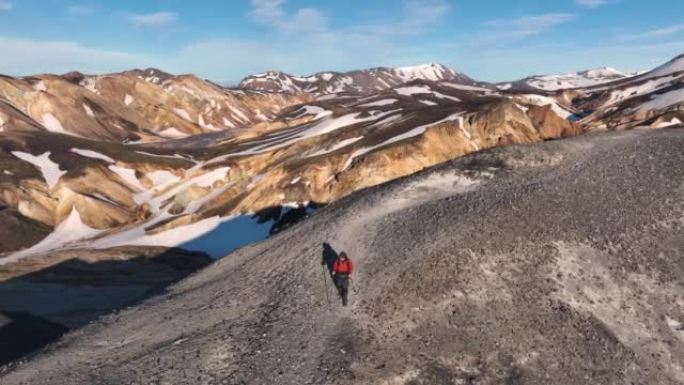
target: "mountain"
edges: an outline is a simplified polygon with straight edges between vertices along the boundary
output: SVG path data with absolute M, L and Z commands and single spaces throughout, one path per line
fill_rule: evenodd
M 428 82 L 414 82 L 372 96 L 346 97 L 342 105 L 339 100 L 323 100 L 286 109 L 276 120 L 255 126 L 235 137 L 226 132 L 189 138 L 170 148 L 95 141 L 52 133 L 28 131 L 0 137 L 0 144 L 6 151 L 5 173 L 0 176 L 0 191 L 8 205 L 28 217 L 55 228 L 75 214 L 73 227 L 91 230 L 103 245 L 122 245 L 146 240 L 145 234 L 216 221 L 215 216 L 226 217 L 292 204 L 301 205 L 309 202 L 330 203 L 359 189 L 374 185 L 474 151 L 510 143 L 528 143 L 579 134 L 581 129 L 558 116 L 552 108 Z M 100 232 L 105 230 L 111 233 L 107 241 Z M 62 231 L 73 233 L 74 229 L 68 227 Z M 43 244 L 37 250 L 47 250 Z
M 41 75 L 22 78 L 0 77 L 0 121 L 6 130 L 37 130 L 105 140 L 132 141 L 152 141 L 185 137 L 206 132 L 227 131 L 238 133 L 246 127 L 272 118 L 283 108 L 306 101 L 306 97 L 226 90 L 214 84 L 191 75 L 174 76 L 155 69 L 147 69 L 107 75 L 91 76 L 75 72 L 63 75 Z M 6 124 L 11 120 L 17 123 Z
M 580 90 L 573 96 L 575 105 L 579 108 L 590 112 L 581 123 L 588 128 L 597 129 L 623 129 L 638 126 L 649 126 L 659 128 L 678 125 L 684 120 L 684 113 L 681 108 L 684 103 L 684 56 L 678 56 L 672 60 L 650 71 L 640 75 L 607 84 Z
M 525 86 L 544 91 L 555 91 L 569 89 L 590 87 L 636 76 L 638 73 L 625 73 L 609 67 L 600 68 L 560 75 L 545 75 L 528 77 L 520 81 L 516 82 L 518 87 Z M 510 83 L 502 83 L 497 86 L 501 89 L 507 89 L 513 85 Z
M 298 78 L 280 73 L 269 78 L 259 75 L 242 88 L 226 89 L 191 75 L 174 75 L 152 68 L 105 75 L 66 74 L 0 78 L 0 228 L 7 230 L 0 240 L 0 294 L 0 309 L 27 313 L 47 322 L 75 329 L 103 314 L 137 303 L 209 263 L 208 257 L 221 258 L 252 242 L 287 233 L 295 222 L 326 212 L 326 208 L 369 189 L 461 157 L 509 145 L 537 143 L 576 136 L 590 131 L 651 127 L 676 126 L 684 119 L 678 107 L 684 99 L 678 93 L 683 73 L 680 57 L 648 73 L 587 87 L 548 91 L 526 86 L 494 87 L 438 65 L 327 73 Z M 68 293 L 57 307 L 47 312 L 41 307 L 56 299 L 35 300 L 56 287 Z M 79 301 L 100 280 L 110 300 Z M 135 290 L 122 283 L 121 276 L 131 276 L 140 271 Z M 66 323 L 70 314 L 80 315 L 78 324 Z M 83 281 L 69 282 L 70 270 Z M 485 173 L 502 166 L 494 164 L 480 170 Z M 554 162 L 541 156 L 534 164 Z M 176 266 L 177 261 L 189 261 L 187 266 Z
M 682 384 L 684 341 L 682 224 L 684 173 L 684 129 L 668 130 L 640 130 L 584 136 L 530 146 L 511 146 L 473 154 L 337 201 L 296 226 L 263 242 L 240 250 L 189 277 L 152 300 L 101 319 L 64 338 L 0 376 L 2 383 L 39 385 L 151 383 L 240 384 L 548 384 L 551 377 L 556 385 L 633 383 Z M 357 264 L 349 308 L 343 308 L 330 288 L 330 279 L 320 261 L 324 242 L 349 253 Z
M 442 81 L 474 86 L 479 84 L 464 74 L 448 68 L 440 64 L 422 64 L 424 65 L 401 67 L 392 69 L 383 67 L 342 73 L 336 72 L 323 72 L 304 77 L 294 76 L 281 72 L 267 72 L 249 76 L 240 83 L 240 88 L 256 91 L 262 91 L 280 93 L 308 93 L 318 96 L 339 93 L 365 93 L 379 91 L 394 87 L 415 80 L 424 80 L 436 82 Z

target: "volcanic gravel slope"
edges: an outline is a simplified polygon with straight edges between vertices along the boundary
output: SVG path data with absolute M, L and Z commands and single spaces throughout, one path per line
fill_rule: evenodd
M 167 293 L 70 334 L 38 355 L 0 375 L 0 384 L 577 384 L 684 384 L 684 128 L 586 135 L 532 146 L 513 146 L 471 155 L 402 179 L 356 193 L 321 210 L 311 218 L 266 241 L 239 250 L 169 289 Z M 327 304 L 320 258 L 324 241 L 354 257 L 358 267 L 350 306 L 344 309 L 330 291 L 332 304 Z

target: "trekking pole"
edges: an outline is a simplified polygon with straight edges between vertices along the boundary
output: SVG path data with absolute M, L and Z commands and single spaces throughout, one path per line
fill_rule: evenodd
M 328 305 L 330 306 L 330 301 L 328 292 L 326 274 L 326 270 L 324 265 L 321 265 L 323 270 L 324 285 L 325 287 L 326 297 Z

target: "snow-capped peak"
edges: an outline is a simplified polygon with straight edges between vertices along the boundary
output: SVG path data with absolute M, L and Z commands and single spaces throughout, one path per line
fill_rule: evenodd
M 380 67 L 347 72 L 321 72 L 307 76 L 294 76 L 279 72 L 267 72 L 256 74 L 246 78 L 241 82 L 240 87 L 254 90 L 272 92 L 307 92 L 319 96 L 332 93 L 347 92 L 366 92 L 386 89 L 416 80 L 432 81 L 437 82 L 441 81 L 454 82 L 471 85 L 475 82 L 465 75 L 440 64 L 431 63 L 412 66 L 407 66 L 395 68 Z
M 675 73 L 684 72 L 684 54 L 683 54 L 676 57 L 670 61 L 658 67 L 651 71 L 642 75 L 646 78 L 651 78 L 665 76 L 670 75 Z
M 602 67 L 594 69 L 560 75 L 554 75 L 534 76 L 527 79 L 526 82 L 528 85 L 541 90 L 553 91 L 576 88 L 590 87 L 609 82 L 627 78 L 636 74 L 623 72 L 610 67 Z
M 602 67 L 600 68 L 582 71 L 577 73 L 578 75 L 596 79 L 601 78 L 618 76 L 616 77 L 624 77 L 628 76 L 628 74 L 620 71 L 611 67 Z
M 394 73 L 404 81 L 409 81 L 419 79 L 434 81 L 448 80 L 450 78 L 456 75 L 456 72 L 440 64 L 430 63 L 432 64 L 424 64 L 413 66 L 407 66 L 395 68 Z

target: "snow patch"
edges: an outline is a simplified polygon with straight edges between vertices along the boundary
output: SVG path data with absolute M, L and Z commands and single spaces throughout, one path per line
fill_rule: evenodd
M 173 159 L 180 159 L 188 161 L 192 161 L 196 163 L 194 160 L 186 158 L 183 156 L 178 154 L 170 155 L 159 154 L 151 153 L 143 151 L 135 151 L 136 153 L 147 156 L 159 157 Z
M 284 132 L 263 138 L 251 143 L 252 145 L 249 149 L 221 156 L 211 160 L 207 164 L 219 162 L 224 160 L 229 157 L 251 155 L 276 150 L 305 139 L 330 133 L 341 128 L 369 121 L 382 119 L 385 116 L 394 112 L 390 111 L 377 115 L 373 115 L 366 117 L 359 117 L 362 113 L 352 113 L 334 118 L 329 116 L 313 124 L 288 130 Z
M 455 72 L 439 64 L 421 64 L 423 65 L 401 67 L 395 68 L 394 72 L 402 81 L 407 82 L 412 80 L 419 79 L 434 81 L 445 80 L 449 75 L 456 76 Z
M 85 110 L 87 115 L 91 117 L 95 117 L 94 113 L 91 107 L 86 103 L 84 103 L 83 106 L 84 110 Z
M 32 155 L 32 154 L 19 151 L 12 151 L 12 154 L 16 157 L 30 163 L 40 169 L 49 188 L 52 189 L 59 181 L 59 179 L 67 172 L 60 169 L 58 164 L 50 160 L 50 153 L 49 151 L 37 156 Z
M 619 90 L 611 91 L 610 98 L 603 106 L 608 106 L 633 98 L 657 91 L 658 90 L 670 86 L 675 79 L 679 78 L 676 76 L 667 76 L 655 79 L 651 79 L 641 84 Z
M 356 137 L 345 139 L 336 143 L 332 147 L 328 148 L 322 149 L 311 154 L 307 155 L 307 157 L 313 157 L 327 154 L 350 145 L 364 138 L 363 136 L 359 136 L 361 137 Z
M 53 114 L 48 112 L 42 115 L 42 124 L 48 131 L 65 134 L 69 134 L 63 127 L 61 123 Z
M 191 120 L 190 116 L 186 110 L 179 108 L 175 108 L 173 109 L 176 114 L 177 115 L 184 119 L 188 121 L 192 121 L 192 118 Z
M 400 95 L 409 96 L 420 94 L 431 94 L 438 98 L 443 99 L 448 99 L 453 101 L 460 102 L 460 99 L 431 90 L 428 86 L 409 86 L 405 87 L 400 87 L 393 90 Z
M 641 79 L 642 77 L 649 78 L 665 76 L 671 74 L 680 72 L 684 72 L 684 56 L 680 56 L 667 63 L 639 77 Z
M 481 87 L 467 85 L 454 83 L 444 82 L 443 81 L 442 85 L 452 88 L 460 90 L 470 91 L 477 92 L 482 92 L 487 93 L 491 92 L 489 89 Z
M 191 224 L 181 226 L 155 234 L 146 234 L 144 227 L 142 226 L 92 242 L 92 248 L 100 249 L 128 245 L 175 247 L 180 247 L 187 250 L 205 252 L 215 258 L 223 257 L 232 251 L 249 243 L 265 239 L 269 236 L 272 222 L 258 224 L 257 220 L 248 215 L 223 217 L 216 216 L 204 219 Z
M 125 107 L 126 106 L 128 106 L 134 102 L 135 100 L 132 95 L 126 94 L 124 100 Z
M 651 96 L 651 100 L 642 104 L 642 105 L 638 107 L 638 110 L 643 111 L 654 110 L 658 110 L 665 109 L 673 105 L 680 104 L 684 104 L 684 88 L 681 88 L 664 93 Z
M 432 93 L 432 91 L 429 87 L 425 86 L 405 86 L 407 87 L 403 87 L 395 88 L 394 91 L 400 95 L 409 96 L 416 94 L 427 94 Z
M 673 118 L 668 122 L 668 121 L 661 122 L 655 125 L 654 127 L 657 128 L 661 128 L 673 126 L 682 124 L 682 123 L 677 117 Z
M 542 106 L 551 105 L 551 109 L 559 116 L 565 119 L 567 119 L 574 114 L 566 110 L 559 105 L 556 100 L 551 97 L 544 96 L 540 95 L 530 94 L 525 95 L 521 95 L 520 98 L 523 101 L 538 106 Z
M 231 167 L 221 167 L 216 169 L 215 169 L 198 176 L 192 178 L 184 183 L 188 187 L 194 185 L 205 188 L 212 187 L 215 182 L 225 179 Z
M 96 82 L 95 78 L 89 77 L 81 81 L 80 85 L 90 91 L 96 94 L 100 94 L 96 87 Z
M 16 261 L 25 257 L 63 248 L 69 245 L 82 240 L 94 237 L 103 231 L 94 229 L 88 226 L 83 222 L 79 213 L 75 207 L 73 207 L 68 217 L 57 226 L 54 231 L 40 242 L 30 248 L 20 251 L 0 260 L 0 265 Z
M 554 91 L 566 89 L 577 88 L 592 87 L 609 82 L 627 78 L 634 75 L 624 73 L 609 67 L 602 68 L 567 74 L 559 75 L 534 76 L 527 80 L 527 84 L 535 88 L 550 91 Z
M 84 157 L 103 160 L 109 163 L 115 163 L 115 160 L 103 154 L 90 150 L 81 149 L 75 148 L 71 148 L 71 152 L 75 153 Z
M 188 136 L 189 135 L 179 130 L 174 127 L 169 127 L 159 132 L 160 135 L 165 137 L 168 138 L 184 138 Z
M 427 128 L 449 121 L 457 120 L 461 114 L 460 112 L 451 115 L 441 120 L 416 127 L 415 128 L 401 134 L 388 139 L 376 145 L 369 147 L 358 149 L 351 154 L 342 170 L 345 170 L 350 167 L 355 158 L 366 154 L 376 149 L 410 138 L 423 134 Z
M 233 112 L 233 114 L 237 116 L 238 120 L 240 120 L 244 123 L 249 123 L 250 121 L 248 117 L 239 109 L 238 108 L 233 106 L 230 104 L 228 104 L 229 109 Z
M 332 94 L 327 94 L 319 97 L 315 100 L 321 101 L 324 101 L 334 99 L 338 97 L 339 96 L 335 93 L 330 93 Z
M 212 131 L 216 131 L 220 129 L 214 126 L 215 125 L 205 123 L 204 116 L 205 115 L 199 114 L 198 119 L 198 125 L 203 128 Z
M 112 165 L 108 168 L 115 173 L 128 185 L 135 188 L 139 191 L 145 191 L 146 189 L 140 182 L 137 178 L 135 174 L 136 174 L 136 170 L 118 166 Z
M 295 111 L 298 113 L 294 118 L 299 118 L 306 115 L 315 115 L 311 120 L 316 120 L 332 115 L 332 112 L 324 109 L 324 108 L 317 106 L 306 105 Z
M 147 173 L 146 175 L 152 182 L 154 187 L 163 186 L 179 181 L 179 177 L 172 173 L 166 170 L 158 170 Z
M 42 81 L 40 81 L 33 85 L 33 89 L 36 91 L 43 91 L 43 92 L 47 91 L 47 88 L 44 81 L 40 80 Z
M 383 106 L 393 104 L 397 102 L 399 100 L 395 99 L 384 99 L 380 100 L 360 105 L 360 107 L 370 107 Z
M 223 117 L 222 120 L 225 126 L 229 128 L 234 128 L 235 126 L 236 125 L 225 117 Z

